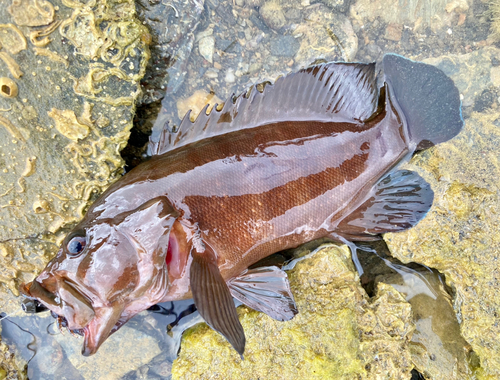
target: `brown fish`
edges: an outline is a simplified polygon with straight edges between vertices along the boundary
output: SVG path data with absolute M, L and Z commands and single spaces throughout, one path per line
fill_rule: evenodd
M 89 210 L 84 218 L 65 239 L 57 255 L 34 281 L 21 287 L 24 295 L 39 301 L 64 319 L 69 329 L 84 333 L 83 355 L 92 355 L 106 339 L 137 313 L 157 303 L 192 297 L 199 312 L 209 325 L 223 335 L 241 355 L 244 351 L 245 337 L 232 297 L 279 320 L 290 320 L 297 312 L 285 272 L 274 266 L 248 270 L 250 266 L 268 255 L 327 235 L 339 241 L 373 240 L 381 233 L 406 229 L 416 224 L 431 207 L 433 196 L 431 188 L 417 173 L 393 169 L 415 152 L 451 138 L 462 129 L 459 93 L 451 80 L 440 69 L 393 55 L 386 55 L 381 64 L 384 74 L 377 79 L 375 64 L 332 63 L 311 67 L 281 78 L 260 92 L 255 89 L 228 100 L 220 110 L 215 109 L 208 115 L 203 111 L 193 124 L 187 114 L 176 133 L 166 129 L 150 147 L 153 157 L 131 171 L 105 191 Z

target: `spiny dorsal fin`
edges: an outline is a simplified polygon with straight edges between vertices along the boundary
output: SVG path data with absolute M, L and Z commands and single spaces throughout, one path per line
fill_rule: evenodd
M 377 109 L 378 101 L 378 90 L 375 83 L 375 64 L 347 63 L 328 63 L 307 68 L 277 79 L 275 83 L 264 85 L 264 89 L 261 93 L 255 86 L 248 91 L 236 97 L 232 96 L 224 104 L 220 111 L 215 105 L 209 115 L 206 114 L 208 104 L 193 123 L 190 119 L 190 110 L 185 116 L 176 132 L 171 131 L 167 123 L 156 141 L 150 141 L 149 154 L 158 155 L 199 140 L 233 131 L 255 127 L 266 124 L 283 121 L 354 122 L 362 122 L 370 118 Z

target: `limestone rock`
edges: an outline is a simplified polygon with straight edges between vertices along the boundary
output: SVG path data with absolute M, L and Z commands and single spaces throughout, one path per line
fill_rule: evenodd
M 348 18 L 340 14 L 335 13 L 323 4 L 315 4 L 305 9 L 304 14 L 304 22 L 298 25 L 293 34 L 295 37 L 300 38 L 300 47 L 295 57 L 298 67 L 310 65 L 316 60 L 321 59 L 328 61 L 352 61 L 357 53 L 358 47 L 358 40 L 356 35 Z
M 139 81 L 144 74 L 149 57 L 150 32 L 135 17 L 135 4 L 133 0 L 116 1 L 100 0 L 86 4 L 82 2 L 54 0 L 11 0 L 11 6 L 0 6 L 0 78 L 10 78 L 8 89 L 2 87 L 0 104 L 0 309 L 8 313 L 18 307 L 18 301 L 14 300 L 20 282 L 31 281 L 55 253 L 67 229 L 80 220 L 89 204 L 106 188 L 121 175 L 124 163 L 119 153 L 127 142 L 137 99 L 140 95 Z
M 347 247 L 329 246 L 318 251 L 311 257 L 299 262 L 288 274 L 299 312 L 295 318 L 287 322 L 278 322 L 263 314 L 244 307 L 237 308 L 247 337 L 245 360 L 241 361 L 238 355 L 224 338 L 204 324 L 199 325 L 185 333 L 179 358 L 173 364 L 172 373 L 174 379 L 243 378 L 255 378 L 276 379 L 291 378 L 324 379 L 328 378 L 343 379 L 359 378 L 372 379 L 381 376 L 393 379 L 408 379 L 412 368 L 408 344 L 414 329 L 411 307 L 400 293 L 389 285 L 380 284 L 375 297 L 370 300 L 359 284 L 359 278 L 354 269 Z
M 457 137 L 422 153 L 413 159 L 405 168 L 415 170 L 431 184 L 435 194 L 434 204 L 426 217 L 413 228 L 405 232 L 384 235 L 393 255 L 404 262 L 418 262 L 437 269 L 445 274 L 447 282 L 454 291 L 453 306 L 460 324 L 462 334 L 479 357 L 480 367 L 475 369 L 475 376 L 480 379 L 498 378 L 500 374 L 500 298 L 498 294 L 500 268 L 498 262 L 500 255 L 500 146 L 500 112 L 497 106 L 485 108 L 478 107 L 482 112 L 474 111 L 474 104 L 485 90 L 491 87 L 491 61 L 500 59 L 500 49 L 487 48 L 461 56 L 448 56 L 427 61 L 442 69 L 454 80 L 463 96 L 465 128 Z

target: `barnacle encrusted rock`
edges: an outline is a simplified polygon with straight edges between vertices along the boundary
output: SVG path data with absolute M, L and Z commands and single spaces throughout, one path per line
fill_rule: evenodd
M 136 101 L 141 92 L 139 82 L 144 74 L 149 57 L 150 35 L 146 28 L 135 16 L 135 4 L 133 0 L 94 0 L 85 2 L 65 0 L 5 0 L 5 6 L 0 7 L 0 77 L 5 90 L 0 99 L 0 310 L 9 312 L 18 306 L 14 300 L 20 282 L 29 280 L 42 269 L 55 252 L 58 244 L 65 234 L 64 228 L 70 227 L 80 219 L 91 202 L 122 173 L 124 164 L 119 152 L 127 143 Z
M 329 246 L 318 251 L 311 257 L 299 262 L 288 274 L 299 312 L 290 322 L 278 322 L 263 314 L 244 307 L 237 308 L 247 339 L 244 361 L 238 355 L 222 337 L 203 323 L 186 332 L 182 342 L 179 358 L 175 361 L 172 369 L 173 379 L 246 378 L 277 379 L 372 379 L 377 378 L 408 379 L 413 365 L 408 347 L 414 328 L 411 307 L 402 294 L 389 285 L 379 283 L 376 296 L 370 299 L 360 284 L 347 247 Z
M 414 158 L 406 167 L 417 171 L 431 184 L 435 194 L 434 204 L 426 217 L 414 228 L 398 234 L 388 234 L 384 237 L 393 255 L 404 262 L 418 262 L 437 269 L 445 274 L 447 283 L 453 288 L 453 306 L 460 324 L 462 335 L 470 343 L 480 362 L 473 363 L 476 379 L 500 378 L 500 298 L 498 291 L 500 280 L 500 123 L 500 110 L 493 104 L 481 104 L 482 94 L 498 86 L 499 68 L 490 66 L 492 61 L 500 59 L 500 50 L 492 47 L 461 56 L 447 56 L 429 61 L 445 71 L 454 80 L 463 96 L 465 119 L 465 128 L 456 138 L 429 150 Z
M 10 347 L 4 342 L 0 339 L 0 380 L 23 380 L 27 379 L 26 367 L 26 363 L 19 355 L 15 353 L 12 347 Z M 0 323 L 0 325 L 0 338 L 2 330 Z

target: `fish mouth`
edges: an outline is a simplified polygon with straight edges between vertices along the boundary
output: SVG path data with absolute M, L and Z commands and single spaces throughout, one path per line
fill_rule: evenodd
M 69 283 L 63 280 L 57 281 L 57 292 L 52 292 L 47 289 L 44 284 L 39 282 L 36 279 L 30 283 L 21 285 L 20 292 L 28 298 L 36 300 L 48 308 L 52 313 L 56 315 L 60 326 L 66 327 L 72 332 L 84 329 L 95 316 L 95 312 L 89 299 L 83 294 L 76 289 Z
M 93 355 L 107 338 L 110 335 L 121 327 L 125 321 L 120 321 L 124 308 L 123 303 L 116 303 L 108 306 L 93 308 L 90 301 L 87 297 L 66 281 L 57 280 L 57 295 L 51 292 L 35 279 L 30 283 L 21 285 L 20 290 L 23 295 L 30 299 L 35 299 L 50 310 L 53 317 L 56 318 L 59 328 L 65 328 L 72 333 L 84 336 L 84 341 L 82 351 L 83 356 Z
M 34 299 L 38 301 L 50 309 L 57 308 L 61 307 L 60 299 L 54 294 L 49 291 L 44 287 L 35 279 L 31 282 L 27 284 L 22 283 L 19 289 L 22 294 L 26 297 L 30 299 Z

